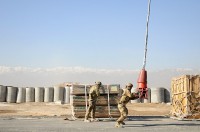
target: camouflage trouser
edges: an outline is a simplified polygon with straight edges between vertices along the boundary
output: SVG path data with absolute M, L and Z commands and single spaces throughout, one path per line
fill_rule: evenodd
M 118 108 L 120 112 L 121 116 L 119 117 L 117 121 L 119 124 L 123 122 L 124 120 L 124 118 L 125 120 L 128 114 L 128 110 L 124 104 L 118 104 Z
M 91 114 L 91 118 L 93 118 L 94 120 L 95 116 L 96 106 L 96 101 L 89 101 L 89 106 L 86 113 L 85 118 L 86 119 L 88 120 L 89 116 L 90 112 Z

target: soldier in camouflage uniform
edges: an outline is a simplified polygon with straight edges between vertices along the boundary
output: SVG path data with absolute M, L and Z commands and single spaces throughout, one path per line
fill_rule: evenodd
M 96 107 L 96 103 L 97 99 L 100 94 L 99 90 L 102 84 L 100 83 L 102 82 L 95 82 L 96 84 L 90 88 L 89 95 L 89 106 L 86 113 L 84 122 L 96 121 L 95 116 Z M 89 116 L 90 112 L 91 114 L 91 120 L 88 120 Z
M 123 92 L 122 97 L 121 97 L 119 102 L 118 104 L 118 108 L 120 112 L 121 115 L 117 121 L 116 125 L 114 126 L 117 127 L 124 127 L 121 125 L 125 125 L 124 121 L 126 118 L 128 114 L 128 110 L 126 106 L 127 103 L 131 100 L 137 99 L 139 97 L 137 93 L 131 93 L 131 90 L 133 86 L 131 83 L 128 83 L 126 86 L 126 87 Z

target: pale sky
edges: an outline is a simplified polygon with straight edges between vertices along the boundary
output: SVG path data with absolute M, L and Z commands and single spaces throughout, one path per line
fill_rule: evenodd
M 142 68 L 146 24 L 147 8 L 148 0 L 127 0 L 125 1 L 119 0 L 62 0 L 58 1 L 54 0 L 0 0 L 0 45 L 1 49 L 0 54 L 0 61 L 1 71 L 5 71 L 5 67 L 13 69 L 17 67 L 38 69 L 39 68 L 49 69 L 60 67 L 79 67 L 101 70 L 101 69 L 112 70 L 137 71 Z M 151 72 L 160 70 L 181 68 L 186 69 L 199 70 L 200 64 L 199 58 L 200 40 L 200 0 L 152 0 L 150 21 L 149 26 L 149 41 L 147 57 L 147 64 L 146 69 Z M 10 77 L 10 82 L 17 79 Z M 66 77 L 66 76 L 61 79 L 61 83 Z M 9 73 L 8 77 L 14 74 Z M 0 74 L 2 79 L 4 74 Z M 77 80 L 81 80 L 78 75 Z M 97 79 L 102 79 L 99 75 Z M 76 81 L 76 75 L 74 80 Z M 117 76 L 116 74 L 113 78 Z

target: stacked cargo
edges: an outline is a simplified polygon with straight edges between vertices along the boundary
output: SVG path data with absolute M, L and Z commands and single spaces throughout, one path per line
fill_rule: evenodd
M 172 82 L 171 86 L 172 102 L 172 108 L 171 112 L 173 118 L 174 117 L 181 119 L 200 119 L 200 76 L 198 75 L 194 76 L 190 75 L 186 75 L 181 77 L 173 79 Z
M 120 85 L 103 85 L 100 89 L 100 98 L 99 96 L 96 105 L 96 114 L 95 114 L 97 118 L 102 118 L 115 117 L 119 117 L 120 115 L 117 106 L 120 94 Z M 71 92 L 70 102 L 72 107 L 72 115 L 77 118 L 83 118 L 85 115 L 88 105 L 89 105 L 88 100 L 89 92 L 91 85 L 73 85 L 71 88 L 70 92 Z

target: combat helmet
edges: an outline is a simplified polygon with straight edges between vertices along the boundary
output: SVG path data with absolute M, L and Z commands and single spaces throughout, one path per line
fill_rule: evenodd
M 103 84 L 99 81 L 94 83 L 97 85 L 101 85 Z
M 131 87 L 132 89 L 133 85 L 132 83 L 129 83 L 125 86 L 127 87 Z

